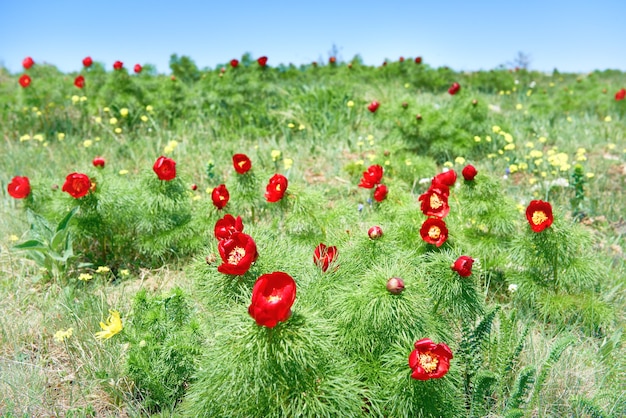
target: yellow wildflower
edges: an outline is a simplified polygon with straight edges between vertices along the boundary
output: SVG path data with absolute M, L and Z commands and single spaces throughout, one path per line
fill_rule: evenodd
M 289 123 L 288 126 L 288 128 L 292 129 L 296 127 L 295 126 L 293 123 Z
M 118 122 L 117 118 L 113 117 L 109 119 L 109 123 L 112 125 L 118 124 L 116 123 Z
M 607 148 L 610 150 L 614 150 L 616 146 L 614 143 L 609 143 L 608 145 L 607 143 Z M 32 138 L 36 139 L 37 134 Z
M 299 130 L 301 131 L 305 129 L 305 125 L 303 124 L 299 124 L 298 129 Z
M 57 137 L 59 141 L 63 141 L 65 138 L 65 133 L 59 132 L 57 135 Z
M 88 139 L 83 142 L 83 146 L 86 148 L 90 147 L 93 143 L 93 141 Z
M 99 123 L 98 124 L 102 122 L 102 118 L 98 116 L 94 118 L 95 123 Z
M 92 279 L 94 277 L 91 274 L 87 273 L 81 273 L 78 278 L 79 280 L 84 281 L 88 281 Z
M 491 136 L 487 135 L 485 138 L 486 143 L 487 142 L 491 142 L 492 138 L 491 140 Z
M 285 170 L 287 170 L 291 168 L 293 164 L 293 159 L 289 158 L 285 158 L 284 160 L 283 158 L 283 162 Z
M 140 118 L 142 122 L 146 122 L 148 121 L 148 117 L 146 115 L 142 115 Z
M 152 111 L 153 113 L 153 106 L 151 105 L 147 105 L 146 107 L 146 111 L 151 113 Z
M 45 139 L 44 138 L 42 134 L 37 134 L 33 136 L 33 139 L 38 141 L 41 142 Z
M 372 162 L 375 160 L 376 156 L 375 154 L 371 153 L 370 152 L 367 156 L 367 157 L 371 163 Z
M 517 110 L 521 110 L 523 107 L 523 105 L 519 103 L 517 105 L 516 103 L 516 108 Z
M 110 110 L 109 107 L 104 107 L 103 110 L 103 112 L 107 113 L 111 111 Z
M 30 135 L 28 134 L 24 134 L 26 135 L 22 135 L 19 139 L 21 143 L 22 142 L 27 141 L 32 139 Z
M 281 151 L 275 149 L 271 151 L 271 157 L 274 162 L 278 160 L 279 159 L 281 155 Z
M 405 165 L 409 166 L 412 165 L 412 161 L 410 159 L 406 159 L 405 161 Z
M 62 342 L 67 339 L 71 337 L 73 333 L 73 328 L 71 327 L 66 330 L 61 330 L 57 331 L 54 335 L 54 340 L 58 342 Z
M 364 160 L 358 160 L 354 163 L 357 165 L 364 165 Z
M 539 137 L 538 141 L 541 143 L 545 143 L 547 140 L 547 138 L 543 136 Z
M 508 150 L 514 150 L 515 148 L 515 144 L 513 143 L 509 143 L 504 146 L 504 150 L 510 151 Z
M 451 162 L 450 161 L 446 161 L 443 165 L 446 167 L 452 168 L 454 164 Z
M 123 328 L 123 325 L 120 316 L 119 312 L 114 310 L 109 310 L 109 316 L 106 323 L 100 322 L 100 326 L 103 331 L 97 332 L 95 335 L 97 339 L 108 339 L 120 332 Z
M 18 235 L 12 234 L 9 236 L 9 240 L 13 242 L 18 241 L 19 239 Z
M 474 141 L 477 142 L 481 142 L 481 137 L 479 136 L 474 136 Z
M 120 115 L 123 117 L 127 117 L 129 113 L 129 110 L 126 108 L 121 108 L 120 111 Z
M 347 105 L 350 109 L 351 108 L 354 106 L 354 102 L 351 100 L 350 99 L 347 103 Z
M 511 134 L 507 133 L 504 133 L 504 138 L 507 143 L 509 143 L 513 142 L 513 138 Z
M 407 89 L 411 86 L 410 85 L 409 83 L 405 83 L 404 87 Z
M 460 156 L 455 158 L 455 163 L 459 164 L 460 165 L 464 164 L 466 161 L 467 160 L 463 157 Z
M 96 269 L 96 273 L 106 273 L 110 271 L 110 268 L 107 266 L 99 266 L 97 270 Z
M 591 172 L 587 172 L 589 173 L 586 173 L 586 177 L 588 178 L 592 178 L 596 175 L 595 174 Z
M 123 269 L 119 270 L 120 275 L 125 277 L 129 275 L 130 273 L 131 272 L 127 269 Z
M 492 129 L 493 133 L 498 133 L 502 130 L 501 129 L 499 126 L 495 125 L 493 127 L 492 125 Z
M 81 96 L 80 99 L 81 102 L 83 102 L 87 100 L 87 97 L 85 96 Z
M 518 165 L 514 164 L 511 164 L 509 167 L 509 169 L 510 173 L 514 173 L 518 171 Z
M 123 169 L 119 171 L 119 175 L 124 175 L 128 174 L 129 171 L 125 169 Z
M 75 95 L 74 94 L 71 98 L 72 103 L 74 103 L 74 104 L 78 102 L 79 102 L 80 99 L 79 96 Z
M 529 141 L 530 142 L 528 142 L 524 145 L 528 148 L 534 148 L 534 143 Z
M 122 133 L 122 129 L 120 128 L 115 128 L 114 131 L 117 135 L 118 134 Z

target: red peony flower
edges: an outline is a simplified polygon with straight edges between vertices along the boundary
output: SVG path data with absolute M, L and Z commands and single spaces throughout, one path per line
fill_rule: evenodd
M 329 59 L 329 64 L 332 65 L 336 64 L 336 57 L 332 56 Z
M 451 265 L 451 269 L 455 271 L 462 277 L 467 277 L 471 275 L 471 268 L 475 260 L 468 256 L 461 256 Z
M 368 235 L 370 239 L 375 240 L 383 236 L 383 231 L 380 226 L 372 226 L 368 231 Z
M 28 70 L 29 69 L 34 65 L 34 60 L 29 56 L 25 58 L 22 63 L 24 69 Z
M 91 57 L 89 55 L 82 60 L 83 66 L 87 68 L 90 67 L 93 63 L 93 61 Z
M 440 184 L 442 184 L 448 187 L 452 187 L 454 185 L 457 178 L 457 174 L 454 170 L 450 169 L 450 170 L 445 171 L 436 175 L 431 182 L 433 186 Z
M 551 226 L 553 219 L 552 209 L 549 202 L 538 200 L 531 201 L 526 210 L 526 216 L 531 228 L 535 232 L 540 232 Z
M 221 184 L 213 189 L 212 194 L 212 200 L 214 205 L 217 209 L 221 209 L 225 207 L 229 200 L 230 196 L 228 191 L 225 185 Z
M 624 100 L 626 97 L 626 89 L 624 87 L 615 94 L 615 100 L 619 101 L 620 100 Z
M 250 316 L 255 320 L 258 325 L 273 328 L 279 322 L 285 321 L 291 316 L 291 308 L 295 300 L 296 294 L 296 284 L 292 277 L 285 273 L 281 272 L 272 272 L 274 273 L 264 274 L 258 278 L 254 285 L 252 292 L 251 304 L 248 309 Z
M 267 64 L 268 58 L 267 56 L 263 56 L 257 59 L 258 64 L 262 67 L 265 67 Z
M 405 285 L 403 279 L 398 277 L 393 277 L 387 280 L 386 287 L 389 292 L 395 295 L 397 295 L 403 292 L 405 288 Z
M 477 171 L 475 167 L 470 164 L 463 168 L 462 173 L 463 176 L 466 181 L 473 181 L 478 172 Z
M 417 64 L 421 64 L 422 62 L 422 57 L 419 56 L 415 58 L 415 63 Z
M 421 203 L 421 211 L 427 216 L 432 216 L 440 218 L 444 218 L 449 212 L 449 206 L 448 201 L 449 191 L 448 187 L 442 184 L 436 184 L 438 185 L 433 185 L 423 194 L 418 199 Z
M 25 198 L 30 194 L 31 190 L 30 183 L 28 177 L 15 176 L 8 185 L 8 194 L 12 197 L 16 199 L 21 199 Z
M 76 77 L 74 81 L 74 85 L 78 88 L 81 89 L 83 88 L 85 84 L 85 80 L 84 76 L 80 75 Z
M 447 240 L 448 232 L 445 222 L 439 218 L 427 218 L 420 229 L 420 234 L 423 240 L 428 243 L 435 245 L 439 247 Z
M 405 60 L 403 56 L 401 56 L 399 58 L 399 62 L 401 63 L 405 61 L 403 60 Z
M 231 67 L 236 68 L 238 67 L 239 63 L 240 62 L 236 59 L 232 59 L 230 62 Z
M 218 244 L 218 250 L 223 262 L 218 268 L 219 272 L 230 275 L 244 275 L 249 269 L 251 265 L 257 258 L 258 254 L 256 244 L 250 235 L 239 232 L 234 232 L 230 238 L 220 240 Z
M 376 101 L 372 101 L 367 107 L 370 112 L 375 113 L 378 109 L 380 105 L 380 103 Z
M 122 62 L 118 60 L 119 61 L 115 61 L 113 65 L 114 70 L 121 70 L 123 68 L 123 64 Z
M 266 190 L 265 197 L 268 202 L 276 202 L 282 199 L 287 189 L 288 185 L 288 181 L 286 177 L 280 174 L 275 174 L 269 181 L 268 185 L 266 186 Z
M 379 165 L 370 165 L 367 170 L 363 172 L 363 175 L 358 186 L 358 187 L 370 189 L 375 187 L 381 181 L 383 174 L 383 167 Z
M 459 91 L 461 87 L 459 83 L 455 82 L 454 82 L 450 88 L 448 89 L 448 93 L 451 95 L 455 95 Z
M 140 64 L 135 64 L 134 68 L 134 72 L 137 74 L 141 73 L 143 68 L 142 67 Z
M 217 240 L 221 240 L 228 239 L 235 233 L 243 231 L 244 227 L 240 215 L 236 218 L 229 214 L 226 214 L 225 216 L 217 221 L 214 228 L 214 234 Z
M 324 272 L 326 272 L 332 262 L 333 263 L 335 261 L 338 255 L 337 246 L 327 246 L 321 242 L 314 251 L 313 260 L 316 265 Z
M 76 199 L 80 198 L 88 194 L 92 186 L 91 179 L 85 174 L 75 172 L 68 175 L 64 184 L 62 188 L 62 191 L 66 192 Z
M 153 166 L 153 170 L 157 175 L 160 180 L 168 181 L 173 180 L 176 176 L 176 162 L 169 158 L 162 156 L 155 161 Z
M 19 84 L 24 88 L 28 87 L 31 83 L 31 78 L 27 74 L 23 74 L 19 79 Z
M 98 156 L 93 159 L 92 163 L 95 167 L 99 167 L 103 168 L 105 165 L 105 159 L 102 157 Z
M 450 360 L 454 357 L 449 347 L 444 343 L 435 344 L 432 340 L 425 338 L 418 341 L 414 344 L 415 349 L 411 353 L 408 360 L 412 372 L 411 377 L 418 380 L 426 380 L 443 377 L 448 372 L 450 365 Z
M 236 154 L 232 157 L 234 169 L 240 174 L 244 174 L 251 169 L 251 161 L 247 155 L 243 154 Z
M 386 185 L 382 184 L 379 184 L 376 188 L 374 192 L 373 197 L 377 202 L 381 202 L 386 199 L 388 193 L 388 189 Z

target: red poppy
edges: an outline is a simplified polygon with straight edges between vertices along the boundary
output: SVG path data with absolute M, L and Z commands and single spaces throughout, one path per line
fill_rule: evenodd
M 232 59 L 230 62 L 231 67 L 235 68 L 239 65 L 239 61 L 236 59 Z
M 381 202 L 386 199 L 388 193 L 388 189 L 386 185 L 382 184 L 379 184 L 376 188 L 374 192 L 373 197 L 377 202 Z
M 234 233 L 243 231 L 244 227 L 240 215 L 236 218 L 229 214 L 226 214 L 225 216 L 217 221 L 214 228 L 214 234 L 217 240 L 221 240 L 230 238 Z
M 153 170 L 157 175 L 160 180 L 168 181 L 173 180 L 176 176 L 176 162 L 169 158 L 162 156 L 155 161 L 153 166 Z
M 551 226 L 553 222 L 553 215 L 551 206 L 549 202 L 538 200 L 531 201 L 526 210 L 526 216 L 531 228 L 535 232 L 540 232 Z
M 363 172 L 363 175 L 358 186 L 358 187 L 370 189 L 375 187 L 381 181 L 384 171 L 382 166 L 378 165 L 370 165 L 367 170 Z
M 417 64 L 421 64 L 422 62 L 422 57 L 419 56 L 415 58 L 415 63 Z
M 99 167 L 103 168 L 105 165 L 105 160 L 103 157 L 99 157 L 99 156 L 93 159 L 92 163 L 95 167 Z
M 624 100 L 626 97 L 626 89 L 624 87 L 615 94 L 615 100 L 619 101 L 620 100 Z
M 244 275 L 249 269 L 251 265 L 257 258 L 258 254 L 256 244 L 250 235 L 239 232 L 235 232 L 229 238 L 218 241 L 218 250 L 223 262 L 218 268 L 219 272 L 230 275 Z
M 286 177 L 280 174 L 275 174 L 269 181 L 268 185 L 266 186 L 266 190 L 265 197 L 268 202 L 276 202 L 282 199 L 287 189 L 288 185 L 288 181 Z
M 230 196 L 228 191 L 225 185 L 221 184 L 213 189 L 212 194 L 212 200 L 214 205 L 217 209 L 221 209 L 225 207 L 229 200 Z
M 450 360 L 454 357 L 449 347 L 444 343 L 435 344 L 432 340 L 425 338 L 414 343 L 415 348 L 411 353 L 408 360 L 412 372 L 411 377 L 418 380 L 426 380 L 443 377 L 448 372 L 450 365 Z
M 470 164 L 463 168 L 462 173 L 463 176 L 466 181 L 473 181 L 478 172 L 477 171 L 475 167 Z
M 296 284 L 292 277 L 285 273 L 281 272 L 272 272 L 274 273 L 264 274 L 258 278 L 254 285 L 252 292 L 251 304 L 248 309 L 250 316 L 255 320 L 258 325 L 273 328 L 279 322 L 287 320 L 291 314 L 291 308 L 295 300 L 296 294 Z
M 428 243 L 440 247 L 447 239 L 448 234 L 448 230 L 445 223 L 442 219 L 438 218 L 427 218 L 420 229 L 420 234 L 423 240 Z
M 378 109 L 380 105 L 380 103 L 374 100 L 367 107 L 370 112 L 375 113 Z
M 455 271 L 462 277 L 467 277 L 471 275 L 471 269 L 475 260 L 468 256 L 461 256 L 451 265 L 451 269 Z
M 442 184 L 433 185 L 423 194 L 418 199 L 421 203 L 421 211 L 427 216 L 432 216 L 440 218 L 444 218 L 449 213 L 449 209 L 448 199 L 449 191 L 448 187 Z
M 81 89 L 83 88 L 85 84 L 85 80 L 84 76 L 80 75 L 76 77 L 74 81 L 74 85 L 78 88 Z
M 243 154 L 236 154 L 232 157 L 234 169 L 240 174 L 244 174 L 251 169 L 251 160 L 247 155 Z
M 62 191 L 66 192 L 76 199 L 80 198 L 88 194 L 92 186 L 91 179 L 85 174 L 75 172 L 68 175 L 64 184 L 62 188 Z
M 368 235 L 370 239 L 375 240 L 383 236 L 383 231 L 381 227 L 379 226 L 372 226 L 368 231 Z
M 28 87 L 31 83 L 31 78 L 27 74 L 23 74 L 19 79 L 19 84 L 24 88 Z
M 93 61 L 91 57 L 89 55 L 82 60 L 83 66 L 87 68 L 91 66 L 93 63 Z
M 268 58 L 267 56 L 263 56 L 257 59 L 258 64 L 262 67 L 265 67 L 267 64 Z
M 28 177 L 15 176 L 8 185 L 8 192 L 10 196 L 16 199 L 20 199 L 25 198 L 30 194 L 31 190 L 30 183 Z
M 29 69 L 34 65 L 34 60 L 29 56 L 25 58 L 22 63 L 24 69 L 28 70 Z
M 448 187 L 452 187 L 454 185 L 457 178 L 457 173 L 451 169 L 438 174 L 433 178 L 431 183 L 434 185 L 442 184 Z
M 316 265 L 324 272 L 326 272 L 331 264 L 335 261 L 338 255 L 337 246 L 327 246 L 321 242 L 314 251 L 313 260 Z
M 142 67 L 140 64 L 135 64 L 134 68 L 134 72 L 138 74 L 141 73 L 143 68 Z
M 451 95 L 455 95 L 459 91 L 461 87 L 459 83 L 455 82 L 454 82 L 450 88 L 448 89 L 448 93 Z
M 119 61 L 115 61 L 113 65 L 114 70 L 121 70 L 123 68 L 123 64 L 122 62 L 118 60 Z

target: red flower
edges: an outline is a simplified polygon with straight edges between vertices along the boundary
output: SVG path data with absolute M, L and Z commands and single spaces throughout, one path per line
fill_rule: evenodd
M 138 74 L 142 72 L 142 66 L 139 64 L 135 64 L 134 68 L 134 72 Z
M 461 256 L 451 265 L 451 269 L 455 271 L 462 277 L 467 277 L 471 275 L 471 268 L 475 260 L 468 256 Z
M 29 69 L 34 65 L 34 60 L 29 56 L 25 58 L 22 63 L 24 69 L 28 70 Z
M 214 205 L 217 209 L 221 209 L 225 207 L 229 200 L 230 196 L 228 191 L 225 185 L 221 184 L 213 189 L 212 194 L 212 200 Z
M 93 63 L 93 61 L 91 57 L 89 55 L 82 60 L 83 66 L 87 68 L 91 66 Z
M 98 156 L 93 159 L 92 164 L 96 167 L 102 167 L 102 169 L 105 165 L 105 159 L 101 157 Z
M 276 202 L 282 199 L 285 193 L 288 186 L 288 181 L 286 177 L 280 174 L 275 174 L 269 181 L 268 185 L 266 186 L 266 190 L 265 197 L 268 202 Z
M 422 62 L 422 57 L 419 56 L 415 58 L 415 63 L 417 64 L 421 64 Z
M 8 192 L 10 196 L 16 199 L 20 199 L 25 198 L 30 194 L 31 190 L 30 183 L 28 177 L 15 176 L 8 185 Z
M 435 344 L 432 340 L 425 338 L 414 343 L 415 348 L 411 353 L 408 360 L 412 372 L 411 377 L 418 380 L 428 380 L 434 378 L 441 378 L 448 372 L 453 355 L 449 347 L 444 343 Z
M 478 172 L 474 166 L 470 164 L 463 168 L 462 173 L 463 176 L 466 181 L 473 181 Z
M 615 94 L 615 100 L 619 101 L 620 100 L 624 100 L 626 97 L 626 89 L 624 87 Z
M 372 226 L 368 231 L 368 235 L 370 239 L 375 240 L 383 236 L 383 231 L 381 227 L 379 226 Z
M 314 251 L 313 260 L 316 265 L 324 272 L 326 272 L 331 264 L 335 261 L 338 255 L 337 246 L 327 246 L 321 242 Z
M 375 113 L 379 107 L 380 105 L 380 103 L 374 100 L 367 107 L 370 112 Z
M 540 232 L 551 226 L 553 219 L 552 209 L 549 202 L 538 200 L 532 200 L 526 210 L 526 216 L 531 228 L 535 232 Z
M 232 157 L 234 169 L 240 174 L 244 174 L 251 169 L 251 161 L 247 155 L 243 154 L 236 154 Z
M 374 192 L 373 197 L 377 202 L 381 202 L 386 199 L 388 192 L 388 187 L 383 184 L 379 184 L 376 188 Z
M 291 314 L 291 308 L 295 300 L 296 294 L 296 284 L 292 277 L 285 273 L 281 272 L 272 272 L 274 273 L 264 274 L 258 278 L 254 285 L 252 292 L 251 304 L 248 309 L 250 316 L 255 320 L 258 325 L 273 328 L 279 322 L 287 320 Z
M 173 180 L 176 176 L 176 162 L 169 158 L 162 156 L 155 161 L 153 166 L 153 170 L 157 175 L 160 180 L 168 181 Z
M 230 238 L 234 233 L 243 231 L 244 227 L 240 215 L 236 218 L 229 214 L 226 214 L 225 216 L 217 221 L 214 228 L 214 234 L 217 240 L 221 240 Z
M 358 187 L 370 189 L 375 187 L 381 181 L 383 174 L 383 167 L 379 165 L 370 165 L 367 170 L 363 172 L 363 175 L 358 186 Z
M 449 213 L 449 209 L 448 199 L 449 191 L 448 187 L 442 184 L 436 184 L 438 185 L 433 185 L 423 194 L 418 199 L 421 203 L 421 211 L 427 216 L 432 216 L 440 218 L 444 218 Z
M 78 88 L 81 89 L 83 88 L 85 84 L 85 80 L 84 76 L 80 75 L 76 77 L 74 81 L 74 85 Z
M 459 91 L 461 87 L 459 83 L 455 82 L 454 82 L 450 88 L 448 89 L 448 93 L 451 95 L 455 95 Z
M 267 56 L 263 56 L 257 59 L 258 64 L 262 67 L 265 67 L 267 64 L 268 57 Z
M 399 62 L 402 62 L 400 63 L 404 62 L 404 57 L 402 56 L 399 57 Z
M 235 232 L 229 238 L 218 241 L 218 250 L 223 262 L 218 268 L 218 271 L 224 274 L 235 275 L 244 275 L 249 269 L 251 265 L 257 258 L 258 254 L 256 244 L 250 235 L 239 232 Z
M 92 186 L 91 181 L 87 175 L 85 174 L 75 172 L 68 175 L 64 184 L 62 188 L 62 191 L 66 192 L 76 199 L 80 198 L 88 194 Z
M 388 280 L 386 286 L 387 290 L 391 293 L 395 295 L 397 295 L 403 292 L 405 288 L 405 285 L 403 279 L 398 277 L 393 277 L 389 279 Z
M 123 68 L 123 64 L 122 62 L 118 60 L 119 61 L 115 61 L 113 65 L 114 70 L 121 70 Z
M 440 173 L 435 176 L 431 182 L 433 186 L 437 185 L 442 184 L 448 187 L 452 187 L 456 181 L 457 175 L 454 170 L 451 169 L 444 172 Z
M 336 64 L 336 57 L 332 56 L 329 59 L 329 64 L 332 65 Z
M 23 74 L 19 79 L 19 84 L 24 88 L 28 87 L 31 83 L 31 78 L 27 74 Z
M 439 247 L 447 240 L 448 232 L 445 222 L 441 219 L 437 218 L 427 218 L 420 229 L 420 234 L 423 240 L 428 243 L 435 245 Z
M 239 65 L 239 61 L 236 59 L 232 59 L 230 62 L 231 67 L 235 68 Z

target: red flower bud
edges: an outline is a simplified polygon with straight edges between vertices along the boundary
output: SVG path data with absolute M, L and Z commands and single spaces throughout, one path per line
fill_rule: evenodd
M 470 164 L 463 168 L 462 173 L 463 176 L 466 181 L 473 181 L 476 175 L 477 175 L 477 171 L 475 167 L 474 166 Z
M 461 256 L 451 265 L 451 269 L 455 271 L 462 277 L 467 277 L 471 275 L 471 269 L 475 260 L 468 256 Z
M 368 231 L 368 235 L 370 239 L 375 240 L 381 238 L 383 235 L 383 231 L 380 226 L 372 226 Z
M 405 287 L 403 279 L 402 279 L 398 277 L 391 277 L 387 282 L 386 287 L 389 292 L 395 295 L 401 294 Z
M 93 61 L 91 57 L 89 56 L 88 56 L 84 58 L 82 62 L 84 67 L 88 68 L 89 67 L 93 64 Z
M 448 92 L 450 95 L 455 95 L 461 88 L 460 84 L 456 82 L 455 81 L 449 89 Z
M 225 207 L 229 200 L 230 196 L 228 191 L 225 185 L 221 184 L 212 190 L 212 200 L 214 205 L 217 209 L 221 209 Z
M 375 113 L 378 109 L 380 105 L 380 103 L 374 100 L 367 107 L 370 112 Z
M 155 161 L 153 166 L 153 170 L 157 175 L 160 180 L 168 181 L 173 180 L 176 176 L 176 162 L 169 158 L 162 156 Z
M 24 59 L 22 63 L 23 67 L 27 70 L 31 68 L 34 64 L 34 60 L 29 56 Z
M 8 192 L 10 196 L 16 199 L 20 199 L 25 198 L 30 194 L 31 190 L 30 183 L 28 177 L 15 176 L 8 185 Z
M 92 164 L 96 167 L 100 167 L 103 168 L 105 165 L 105 159 L 102 157 L 98 157 L 100 156 L 96 157 L 92 160 Z

